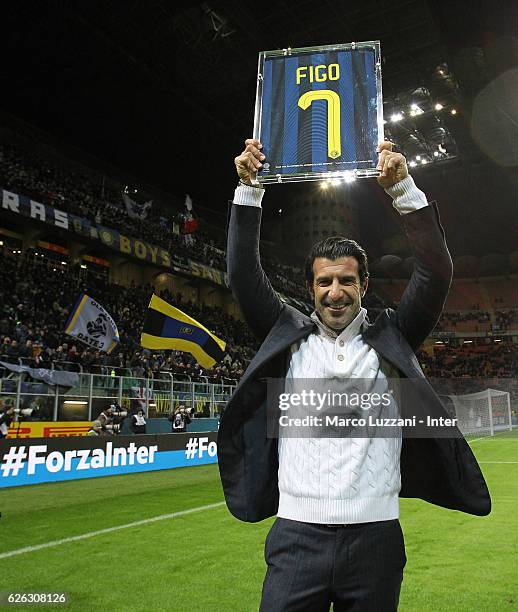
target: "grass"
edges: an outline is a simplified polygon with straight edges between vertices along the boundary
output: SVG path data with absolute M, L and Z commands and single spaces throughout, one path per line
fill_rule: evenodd
M 222 506 L 33 551 L 0 560 L 0 591 L 67 592 L 70 598 L 67 610 L 90 610 L 247 612 L 257 610 L 264 573 L 263 545 L 271 520 L 255 525 L 240 523 Z M 499 436 L 473 441 L 472 446 L 486 477 L 493 499 L 493 510 L 490 516 L 481 518 L 438 508 L 417 500 L 401 500 L 401 519 L 406 541 L 408 559 L 400 602 L 401 612 L 493 612 L 518 609 L 518 437 Z M 193 468 L 14 488 L 0 491 L 0 553 L 223 501 L 216 465 Z M 60 610 L 64 606 L 43 606 L 48 610 Z

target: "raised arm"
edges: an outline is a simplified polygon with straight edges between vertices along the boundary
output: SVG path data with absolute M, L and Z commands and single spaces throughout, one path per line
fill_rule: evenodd
M 425 194 L 417 188 L 408 172 L 405 159 L 402 155 L 391 152 L 391 143 L 382 143 L 378 168 L 381 172 L 378 182 L 393 199 L 393 205 L 402 217 L 403 224 L 414 258 L 414 269 L 395 314 L 396 323 L 404 336 L 415 351 L 434 328 L 440 316 L 450 287 L 452 276 L 452 264 L 436 205 L 428 205 Z
M 231 211 L 227 244 L 227 268 L 230 287 L 247 323 L 255 335 L 262 341 L 267 335 L 282 311 L 283 305 L 261 266 L 259 250 L 261 215 L 261 201 L 265 190 L 254 186 L 257 170 L 261 167 L 264 156 L 261 152 L 262 145 L 256 140 L 245 140 L 245 150 L 234 159 L 240 183 L 236 189 Z

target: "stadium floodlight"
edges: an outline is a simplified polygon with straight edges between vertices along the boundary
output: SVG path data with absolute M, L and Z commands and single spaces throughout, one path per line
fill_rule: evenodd
M 453 115 L 456 115 L 457 113 L 457 111 L 454 107 L 451 111 L 452 116 Z
M 418 164 L 417 163 L 415 160 L 411 160 L 409 163 L 409 166 L 414 167 Z
M 320 184 L 320 188 L 324 190 L 326 190 L 329 186 L 328 182 L 326 181 L 322 181 Z
M 463 435 L 473 434 L 480 435 L 490 435 L 507 430 L 512 430 L 510 393 L 489 388 L 484 391 L 468 394 L 447 396 L 453 404 L 458 426 Z
M 444 108 L 442 104 L 440 103 L 436 103 L 434 108 L 435 108 L 436 111 L 439 111 L 443 109 Z
M 438 157 L 440 153 L 438 152 L 440 151 L 434 151 L 434 157 Z
M 69 405 L 87 405 L 88 403 L 87 401 L 77 400 L 66 400 L 65 399 L 64 404 Z
M 391 122 L 393 122 L 393 123 L 401 121 L 403 118 L 403 116 L 401 112 L 399 112 L 391 115 Z

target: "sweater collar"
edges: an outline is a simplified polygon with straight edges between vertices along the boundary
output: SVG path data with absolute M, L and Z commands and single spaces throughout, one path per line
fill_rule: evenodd
M 358 334 L 366 318 L 367 312 L 365 308 L 361 307 L 357 315 L 349 324 L 346 328 L 340 332 L 331 328 L 323 323 L 320 319 L 316 311 L 313 311 L 310 317 L 316 324 L 318 329 L 318 332 L 335 341 L 339 336 L 343 339 L 355 337 Z

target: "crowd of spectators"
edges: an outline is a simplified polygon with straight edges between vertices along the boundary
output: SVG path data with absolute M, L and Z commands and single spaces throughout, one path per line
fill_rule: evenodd
M 189 377 L 194 380 L 202 380 L 204 376 L 213 381 L 238 380 L 258 348 L 258 344 L 245 325 L 217 308 L 181 301 L 181 296 L 164 291 L 160 294 L 166 301 L 181 308 L 227 342 L 227 348 L 224 359 L 211 370 L 203 370 L 189 354 L 175 351 L 161 352 L 140 348 L 140 335 L 147 308 L 153 289 L 150 285 L 125 287 L 109 283 L 107 279 L 90 272 L 86 278 L 80 275 L 78 268 L 55 269 L 46 261 L 31 257 L 29 252 L 23 255 L 12 255 L 6 251 L 0 253 L 0 359 L 17 363 L 21 362 L 34 367 L 65 369 L 106 374 L 130 374 L 143 377 L 155 377 L 166 370 L 181 378 Z M 518 377 L 518 346 L 503 342 L 498 344 L 454 347 L 445 345 L 436 348 L 433 357 L 424 352 L 418 354 L 427 376 L 438 378 L 486 377 Z M 63 333 L 70 311 L 80 293 L 86 293 L 97 299 L 117 321 L 121 343 L 110 355 L 89 348 Z
M 470 344 L 459 346 L 441 345 L 434 349 L 433 356 L 423 351 L 419 351 L 418 358 L 427 376 L 433 378 L 449 379 L 470 378 L 479 378 L 483 379 L 496 378 L 518 378 L 518 344 L 501 342 L 488 344 L 474 345 Z
M 88 219 L 93 223 L 117 230 L 131 237 L 143 239 L 154 245 L 158 245 L 179 257 L 195 260 L 216 269 L 226 270 L 224 232 L 208 226 L 188 235 L 181 234 L 185 217 L 184 212 L 165 210 L 155 200 L 143 220 L 130 218 L 123 202 L 121 192 L 117 192 L 105 182 L 92 180 L 87 174 L 58 165 L 11 144 L 0 144 L 0 187 L 28 196 L 41 202 Z M 302 273 L 298 270 L 280 264 L 274 260 L 265 258 L 263 264 L 277 290 L 307 302 L 307 294 Z M 139 196 L 140 200 L 153 198 L 149 196 Z M 130 192 L 129 196 L 138 197 Z
M 84 278 L 77 267 L 70 266 L 66 271 L 49 267 L 46 261 L 34 260 L 29 252 L 15 256 L 0 252 L 0 354 L 4 360 L 23 362 L 38 367 L 61 367 L 103 373 L 131 371 L 136 376 L 154 376 L 165 370 L 194 378 L 205 376 L 215 380 L 239 379 L 258 346 L 243 323 L 225 314 L 222 310 L 192 303 L 181 303 L 181 296 L 163 292 L 162 297 L 186 311 L 227 342 L 226 358 L 212 370 L 204 372 L 189 354 L 174 352 L 163 353 L 140 348 L 139 342 L 142 325 L 152 289 L 150 285 L 125 287 L 109 283 L 106 278 L 90 273 Z M 177 233 L 183 217 L 154 203 L 143 220 L 132 218 L 128 215 L 120 192 L 82 172 L 47 160 L 9 144 L 0 144 L 0 186 L 138 238 L 157 244 L 181 257 L 192 259 L 221 270 L 225 270 L 224 233 L 198 231 L 187 238 Z M 471 377 L 518 376 L 517 345 L 502 343 L 481 348 L 444 347 L 436 350 L 433 357 L 423 352 L 419 356 L 428 376 L 446 378 Z M 92 295 L 108 310 L 118 324 L 121 343 L 109 356 L 88 348 L 63 334 L 66 319 L 78 295 L 83 292 Z M 510 329 L 518 323 L 518 310 L 496 310 L 492 324 L 491 314 L 475 303 L 470 312 L 445 312 L 435 331 L 454 331 L 457 325 L 471 320 L 481 325 L 481 331 Z M 274 287 L 285 295 L 297 299 L 300 305 L 310 308 L 303 270 L 280 264 L 276 259 L 264 257 L 263 265 Z M 365 303 L 371 320 L 387 305 L 371 290 Z
M 113 370 L 118 374 L 130 373 L 145 377 L 155 376 L 162 370 L 195 378 L 206 376 L 213 380 L 239 379 L 258 346 L 244 324 L 226 314 L 220 309 L 181 301 L 179 295 L 171 295 L 167 290 L 159 294 L 168 302 L 179 307 L 201 322 L 228 344 L 224 360 L 211 370 L 204 371 L 189 354 L 173 351 L 166 353 L 140 348 L 140 335 L 147 308 L 153 289 L 150 285 L 125 287 L 108 283 L 106 279 L 90 273 L 86 279 L 80 276 L 77 267 L 66 271 L 49 267 L 46 261 L 31 258 L 30 254 L 15 256 L 2 252 L 0 256 L 0 354 L 2 359 L 17 363 L 21 357 L 22 362 L 33 367 L 56 368 L 87 371 L 108 374 Z M 99 301 L 117 322 L 121 343 L 110 355 L 93 350 L 63 333 L 71 309 L 80 293 L 86 293 Z

